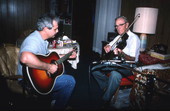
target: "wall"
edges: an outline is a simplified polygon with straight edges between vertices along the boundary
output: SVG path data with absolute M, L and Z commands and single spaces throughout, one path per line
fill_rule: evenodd
M 35 25 L 35 23 L 37 19 L 41 14 L 46 12 L 48 11 L 48 7 L 49 1 L 47 0 L 0 0 L 0 33 L 1 35 L 0 44 L 6 42 L 11 43 L 15 43 L 15 42 L 19 37 L 23 31 L 27 30 L 28 29 L 33 29 Z

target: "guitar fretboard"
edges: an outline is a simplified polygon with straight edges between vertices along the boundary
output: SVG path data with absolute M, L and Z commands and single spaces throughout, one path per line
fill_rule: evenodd
M 60 64 L 64 62 L 62 61 L 64 61 L 69 58 L 69 57 L 72 53 L 74 51 L 72 51 L 70 52 L 55 62 L 55 64 Z

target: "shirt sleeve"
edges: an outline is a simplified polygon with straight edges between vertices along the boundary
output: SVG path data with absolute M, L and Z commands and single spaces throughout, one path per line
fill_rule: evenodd
M 31 52 L 35 54 L 39 53 L 37 52 L 38 50 L 38 45 L 39 41 L 36 39 L 28 38 L 28 39 L 24 41 L 23 45 L 20 52 L 26 51 Z

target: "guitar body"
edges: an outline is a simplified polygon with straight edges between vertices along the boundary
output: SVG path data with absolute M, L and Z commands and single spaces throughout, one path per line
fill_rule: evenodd
M 58 71 L 53 74 L 49 74 L 47 71 L 38 69 L 31 68 L 26 66 L 26 72 L 31 83 L 34 89 L 40 94 L 45 95 L 50 93 L 53 88 L 55 84 L 55 79 L 63 74 L 64 68 L 64 67 L 63 63 L 57 64 L 58 66 Z M 59 55 L 57 53 L 53 52 L 49 53 L 50 54 L 43 56 L 45 55 L 37 55 L 38 58 L 42 61 L 48 63 L 52 63 L 52 61 L 56 61 L 60 59 Z

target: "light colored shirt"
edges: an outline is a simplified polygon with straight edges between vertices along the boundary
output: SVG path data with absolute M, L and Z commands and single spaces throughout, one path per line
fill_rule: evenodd
M 38 54 L 42 55 L 46 55 L 48 52 L 49 54 L 48 45 L 49 44 L 47 40 L 43 40 L 39 32 L 37 31 L 35 31 L 29 35 L 23 42 L 20 48 L 19 56 L 20 56 L 22 52 L 27 51 L 27 52 L 31 52 L 37 55 Z M 22 73 L 22 66 L 19 60 L 18 65 L 18 73 L 16 74 L 20 75 L 24 75 Z
M 139 57 L 140 51 L 140 40 L 138 36 L 129 30 L 127 33 L 129 36 L 127 40 L 126 41 L 127 45 L 126 46 L 122 51 L 126 54 L 132 57 L 135 57 L 135 62 L 137 62 Z M 122 39 L 118 39 L 122 36 L 119 35 L 117 36 L 116 36 L 114 40 L 109 43 L 109 44 L 112 48 L 113 51 L 116 47 L 118 45 L 114 43 L 117 41 L 119 41 Z

